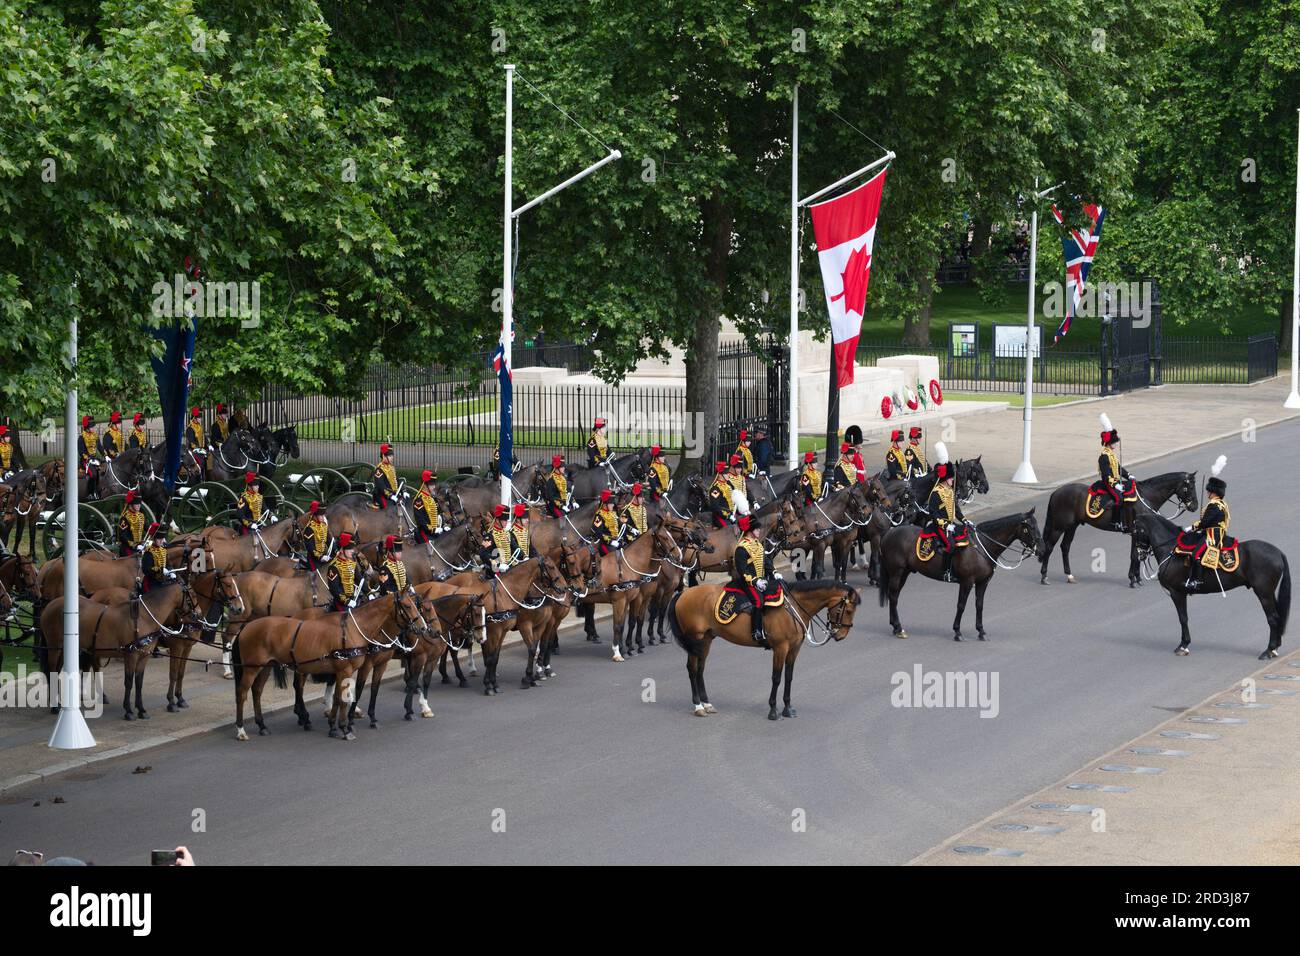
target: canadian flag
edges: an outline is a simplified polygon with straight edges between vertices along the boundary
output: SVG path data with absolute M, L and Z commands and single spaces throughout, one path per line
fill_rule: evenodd
M 882 171 L 872 179 L 848 193 L 810 207 L 831 326 L 838 385 L 842 387 L 854 382 L 854 359 L 862 322 L 869 279 L 872 252 L 886 171 Z

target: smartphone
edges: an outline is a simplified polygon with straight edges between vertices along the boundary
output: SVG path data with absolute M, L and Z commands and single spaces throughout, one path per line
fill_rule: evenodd
M 176 850 L 155 850 L 151 852 L 151 866 L 175 866 L 178 859 L 178 854 Z

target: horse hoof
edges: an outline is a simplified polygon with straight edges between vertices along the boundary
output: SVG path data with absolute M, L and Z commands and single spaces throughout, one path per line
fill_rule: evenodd
M 413 714 L 410 712 L 406 712 L 404 715 L 404 720 L 409 722 L 413 720 Z
M 1050 582 L 1046 574 L 1043 574 L 1040 579 L 1040 584 L 1044 586 L 1050 586 Z
M 1066 574 L 1066 582 L 1070 584 L 1074 584 L 1078 582 L 1075 576 L 1071 574 Z
M 987 641 L 987 635 L 985 631 L 979 630 L 977 633 L 979 641 L 983 642 Z
M 1176 656 L 1188 656 L 1190 653 L 1188 646 L 1180 645 L 1175 651 Z
M 1278 651 L 1274 649 L 1270 649 L 1261 653 L 1257 659 L 1263 661 L 1269 660 L 1278 657 Z
M 773 709 L 769 712 L 768 719 L 771 721 L 776 721 L 779 719 L 779 715 L 775 709 Z
M 232 671 L 228 673 L 223 673 L 221 678 L 228 680 L 234 680 L 234 675 Z
M 356 740 L 356 736 L 352 731 L 348 731 L 343 738 L 348 741 L 352 741 Z
M 169 713 L 175 713 L 178 709 L 178 707 L 172 703 L 169 702 L 166 706 L 166 711 Z
M 452 682 L 450 677 L 444 676 L 441 680 L 441 684 L 449 684 Z
M 432 718 L 435 716 L 433 710 L 426 708 L 421 712 L 421 718 Z
M 127 721 L 133 721 L 136 717 L 130 712 L 125 712 L 123 719 Z
M 793 718 L 797 717 L 797 712 L 795 708 L 787 706 L 782 712 L 782 716 L 788 718 Z
M 369 722 L 369 727 L 372 729 L 377 729 L 379 725 L 376 719 L 371 719 Z
M 900 629 L 894 632 L 894 636 L 899 639 L 905 639 L 909 636 L 906 631 L 902 629 Z
M 259 736 L 265 736 L 269 735 L 269 730 L 265 727 L 260 727 L 258 731 Z
M 459 679 L 458 686 L 462 688 L 470 686 L 466 679 Z
M 617 651 L 615 651 L 611 659 L 615 662 L 624 662 L 625 658 Z
M 702 705 L 696 705 L 693 710 L 694 716 L 700 717 L 704 717 L 708 716 L 708 712 L 707 712 Z
M 527 678 L 523 678 L 520 685 L 522 689 L 529 689 L 532 685 Z
M 180 709 L 188 709 L 190 705 L 189 705 L 188 701 L 182 698 L 178 698 L 176 702 L 176 706 Z
M 954 633 L 953 640 L 956 642 L 963 642 L 964 640 L 961 631 L 955 631 Z
M 710 703 L 706 702 L 702 706 L 708 714 L 712 715 L 719 713 L 716 707 Z
M 236 738 L 237 741 L 248 741 L 249 739 L 248 735 L 242 727 L 237 727 Z
M 336 728 L 331 728 L 328 733 L 329 738 L 336 738 L 340 737 L 340 731 Z
M 310 721 L 303 722 L 302 728 L 304 732 L 310 732 L 312 729 L 312 725 Z

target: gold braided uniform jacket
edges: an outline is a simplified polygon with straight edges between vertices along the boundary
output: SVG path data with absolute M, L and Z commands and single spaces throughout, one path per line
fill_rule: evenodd
M 389 575 L 397 593 L 405 593 L 407 586 L 407 572 L 404 563 L 390 554 L 384 561 L 383 567 Z
M 743 459 L 746 473 L 752 472 L 754 467 L 754 462 L 752 453 L 749 447 L 741 443 L 735 452 Z
M 602 506 L 597 509 L 593 521 L 593 529 L 597 530 L 605 541 L 613 540 L 619 534 L 619 519 L 613 509 L 607 506 Z
M 709 496 L 720 503 L 723 514 L 728 516 L 734 511 L 731 496 L 733 487 L 726 475 L 720 475 L 715 478 L 713 485 L 710 487 Z
M 892 478 L 906 478 L 908 473 L 908 466 L 907 457 L 903 449 L 891 446 L 888 450 L 886 456 L 886 468 L 888 476 Z M 856 470 L 854 476 L 856 479 Z
M 1230 522 L 1230 512 L 1227 502 L 1223 499 L 1207 501 L 1202 510 L 1200 519 L 1192 525 L 1194 531 L 1203 532 L 1206 536 L 1206 542 L 1212 547 L 1220 547 L 1229 528 Z M 1211 512 L 1212 507 L 1216 512 Z M 1207 524 L 1207 512 L 1209 515 Z
M 608 441 L 607 437 L 595 431 L 593 431 L 589 439 L 588 445 L 589 453 L 594 452 L 591 456 L 596 463 L 602 463 L 608 458 Z
M 124 450 L 122 434 L 120 429 L 116 426 L 111 425 L 106 429 L 103 442 L 106 454 L 110 460 Z M 108 451 L 111 447 L 112 451 Z
M 331 593 L 336 593 L 345 600 L 351 600 L 355 589 L 357 563 L 340 553 L 331 563 L 327 575 L 327 581 L 330 587 Z
M 748 499 L 745 475 L 727 475 L 729 484 L 735 489 L 740 491 Z
M 629 502 L 624 508 L 622 513 L 625 519 L 630 522 L 638 533 L 645 533 L 648 528 L 645 506 Z
M 746 534 L 738 542 L 733 555 L 733 564 L 736 576 L 745 583 L 751 585 L 756 579 L 765 577 L 765 555 L 762 543 Z
M 130 447 L 148 448 L 148 444 L 146 432 L 143 428 L 136 427 L 132 429 L 128 442 Z
M 652 462 L 650 466 L 651 486 L 653 491 L 662 494 L 667 493 L 671 484 L 670 474 L 667 465 L 661 462 Z
M 547 487 L 553 496 L 548 500 L 553 500 L 557 504 L 562 506 L 567 501 L 568 495 L 568 489 L 566 476 L 556 471 L 552 471 L 547 481 Z
M 141 566 L 143 575 L 153 582 L 160 583 L 165 580 L 167 565 L 167 552 L 165 547 L 153 546 L 143 551 Z
M 203 425 L 200 420 L 192 419 L 188 426 L 186 436 L 190 441 L 193 448 L 205 448 Z
M 905 451 L 905 457 L 909 459 L 911 463 L 911 467 L 916 470 L 918 475 L 925 474 L 928 470 L 928 466 L 923 447 L 917 442 L 909 442 L 909 446 Z
M 428 519 L 428 523 L 431 528 L 436 528 L 439 521 L 439 507 L 436 499 L 428 490 L 427 485 L 422 483 L 417 492 L 414 502 L 414 508 L 417 513 L 423 512 Z
M 327 549 L 329 533 L 327 521 L 323 520 L 319 515 L 309 520 L 306 527 L 308 534 L 312 555 L 318 558 L 323 556 Z
M 814 500 L 820 497 L 822 485 L 822 476 L 814 464 L 808 464 L 802 469 L 799 481 L 801 486 L 806 487 Z
M 83 429 L 81 433 L 81 438 L 85 446 L 86 454 L 86 458 L 94 458 L 98 456 L 98 438 L 93 429 Z
M 377 465 L 374 476 L 377 485 L 381 477 L 387 482 L 387 492 L 395 492 L 397 489 L 397 481 L 394 466 L 386 462 L 382 462 Z
M 0 471 L 8 471 L 11 464 L 13 453 L 13 447 L 10 441 L 6 440 L 0 440 Z
M 846 457 L 841 456 L 838 460 L 836 466 L 836 470 L 849 485 L 857 483 L 857 472 L 855 464 Z
M 263 505 L 263 498 L 261 494 L 245 490 L 239 497 L 237 507 L 242 511 L 247 511 L 250 520 L 255 523 L 261 520 Z
M 217 445 L 224 444 L 229 437 L 229 426 L 224 416 L 218 416 L 213 420 L 212 429 L 212 435 L 213 443 Z
M 119 542 L 134 548 L 144 541 L 145 522 L 145 516 L 143 512 L 136 512 L 127 507 L 121 514 L 119 522 Z

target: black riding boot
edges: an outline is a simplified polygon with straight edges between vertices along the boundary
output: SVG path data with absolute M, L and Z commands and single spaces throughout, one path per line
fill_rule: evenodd
M 763 610 L 761 604 L 754 607 L 751 613 L 751 638 L 761 647 L 768 647 L 765 632 L 763 626 Z
M 1191 592 L 1198 591 L 1200 584 L 1200 564 L 1193 559 L 1188 562 L 1188 577 L 1184 584 L 1185 590 Z
M 949 550 L 944 552 L 944 567 L 942 580 L 951 584 L 954 580 L 953 573 L 953 568 L 954 550 Z

